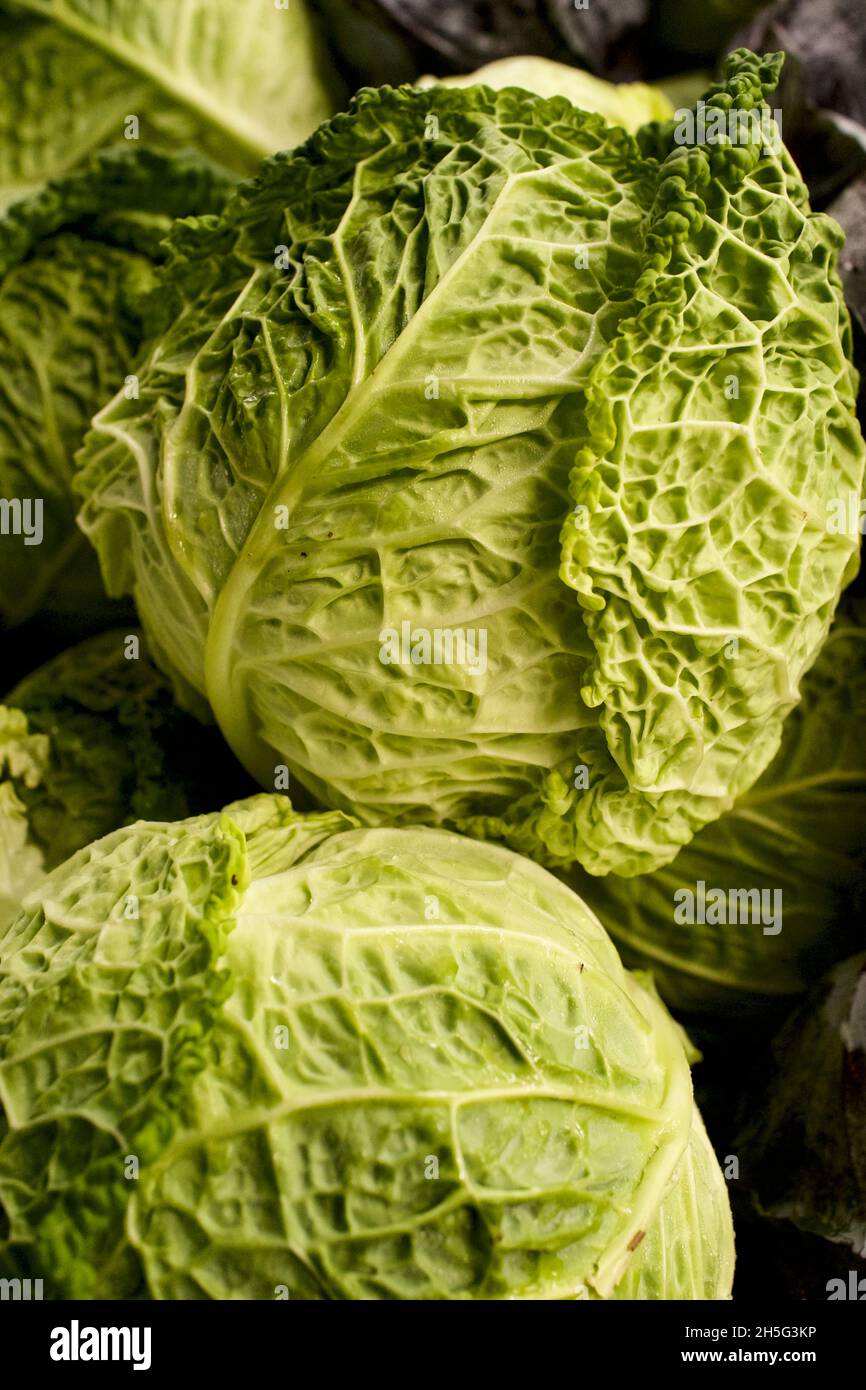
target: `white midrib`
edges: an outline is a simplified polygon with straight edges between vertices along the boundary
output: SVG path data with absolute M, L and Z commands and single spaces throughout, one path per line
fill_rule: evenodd
M 185 76 L 130 44 L 121 37 L 86 23 L 61 4 L 46 3 L 42 0 L 21 0 L 21 8 L 62 28 L 109 56 L 119 59 L 123 64 L 147 79 L 172 99 L 206 121 L 257 161 L 272 153 L 274 147 L 273 132 L 246 118 L 237 107 L 231 108 L 232 120 L 227 119 L 227 104 L 216 100 L 187 72 Z
M 367 378 L 349 391 L 341 406 L 296 464 L 288 477 L 277 477 L 263 504 L 238 558 L 215 604 L 208 636 L 205 658 L 207 696 L 220 726 L 238 758 L 257 779 L 269 784 L 273 769 L 273 750 L 257 736 L 243 701 L 234 702 L 232 698 L 237 672 L 234 638 L 248 592 L 260 571 L 262 558 L 273 542 L 273 509 L 285 505 L 290 515 L 308 477 L 329 455 L 367 409 L 371 400 L 399 375 L 402 383 L 407 372 L 399 372 L 450 286 L 474 254 L 495 236 L 494 225 L 510 191 L 519 184 L 546 174 L 550 171 L 537 168 L 506 176 L 483 225 L 434 286 L 402 334 L 393 343 Z M 351 281 L 344 286 L 353 325 L 358 321 Z M 595 340 L 594 321 L 588 342 Z

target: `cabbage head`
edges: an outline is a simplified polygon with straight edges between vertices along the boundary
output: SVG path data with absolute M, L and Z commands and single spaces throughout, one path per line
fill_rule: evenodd
M 650 990 L 626 972 L 598 920 L 561 881 L 510 851 L 438 830 L 359 828 L 338 811 L 299 817 L 284 797 L 260 796 L 216 814 L 175 823 L 139 822 L 91 845 L 54 871 L 0 938 L 0 1274 L 42 1276 L 51 1295 L 71 1297 L 366 1299 L 720 1299 L 730 1294 L 734 1246 L 726 1187 L 693 1101 L 684 1037 Z
M 162 285 L 165 327 L 143 369 L 139 399 L 117 397 L 100 412 L 79 457 L 80 522 L 97 548 L 110 593 L 133 593 L 155 653 L 185 698 L 206 696 L 228 741 L 264 787 L 285 767 L 319 799 L 370 824 L 434 822 L 505 841 L 545 862 L 629 875 L 655 870 L 744 793 L 769 765 L 856 561 L 864 447 L 856 420 L 849 323 L 835 267 L 842 234 L 834 222 L 810 211 L 804 183 L 765 124 L 780 62 L 738 51 L 707 95 L 707 112 L 740 114 L 738 143 L 689 143 L 682 121 L 646 126 L 636 138 L 561 99 L 482 87 L 368 90 L 296 152 L 275 157 L 214 216 L 179 223 Z

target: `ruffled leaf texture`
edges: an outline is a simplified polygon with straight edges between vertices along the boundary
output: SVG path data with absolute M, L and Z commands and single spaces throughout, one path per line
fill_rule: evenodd
M 339 812 L 297 817 L 285 798 L 260 796 L 215 815 L 170 825 L 139 823 L 92 845 L 55 871 L 0 940 L 0 1268 L 4 1274 L 44 1273 L 52 1293 L 75 1297 L 319 1299 L 726 1298 L 730 1293 L 734 1244 L 725 1184 L 695 1109 L 682 1035 L 650 991 L 624 971 L 608 936 L 578 898 L 546 871 L 506 850 L 436 830 L 360 829 Z
M 572 494 L 578 509 L 564 529 L 563 578 L 578 591 L 595 651 L 582 694 L 599 712 L 599 728 L 582 750 L 590 781 L 588 796 L 569 797 L 578 841 L 593 843 L 595 855 L 581 857 L 589 871 L 645 872 L 664 860 L 753 783 L 778 750 L 784 720 L 799 698 L 799 683 L 824 641 L 841 590 L 858 568 L 859 530 L 835 526 L 838 505 L 860 500 L 865 452 L 855 414 L 856 376 L 850 364 L 850 325 L 834 265 L 842 236 L 830 219 L 809 214 L 805 189 L 786 154 L 755 138 L 747 146 L 677 146 L 665 160 L 646 239 L 648 260 L 638 285 L 639 313 L 626 323 L 596 370 L 587 396 L 594 438 L 572 473 Z M 761 111 L 765 88 L 774 84 L 777 64 L 737 54 L 727 65 L 728 78 L 707 97 L 707 111 Z
M 174 704 L 170 687 L 141 646 L 140 633 L 110 630 L 68 649 L 19 683 L 0 706 L 0 923 L 7 923 L 48 873 L 80 849 L 121 826 L 140 819 L 174 820 L 213 803 L 217 783 L 225 795 L 238 779 L 215 731 L 203 728 Z
M 72 487 L 73 459 L 96 410 L 119 388 L 126 388 L 147 332 L 143 298 L 150 289 L 160 244 L 175 216 L 217 209 L 230 186 L 225 174 L 189 155 L 168 159 L 150 153 L 122 152 L 98 155 L 87 167 L 44 187 L 0 216 L 0 495 L 33 524 L 37 513 L 22 511 L 41 503 L 41 528 L 32 544 L 10 524 L 0 539 L 0 620 L 12 627 L 43 608 L 81 622 L 109 611 L 92 552 L 76 526 Z
M 598 879 L 574 867 L 566 873 L 568 882 L 595 911 L 616 942 L 627 963 L 650 970 L 666 1002 L 677 1009 L 723 1014 L 765 1010 L 805 991 L 818 976 L 861 943 L 866 860 L 862 829 L 866 812 L 866 746 L 862 734 L 866 713 L 866 610 L 863 599 L 845 599 L 816 663 L 804 678 L 802 698 L 785 723 L 779 753 L 757 782 L 717 821 L 702 829 L 670 864 L 645 877 L 626 879 L 613 874 Z M 781 907 L 780 931 L 764 934 L 762 921 L 737 917 L 716 924 L 676 921 L 677 896 L 683 889 L 696 895 L 698 883 L 723 891 L 727 905 L 736 891 L 763 891 L 767 905 Z
M 367 91 L 293 155 L 275 157 L 218 217 L 179 224 L 160 290 L 164 331 L 143 370 L 139 400 L 116 398 L 99 414 L 79 458 L 80 522 L 98 549 L 109 592 L 134 594 L 153 648 L 185 699 L 204 694 L 240 760 L 268 787 L 282 764 L 320 799 L 372 824 L 432 821 L 498 839 L 553 865 L 578 861 L 591 873 L 643 874 L 663 864 L 762 774 L 827 631 L 842 587 L 855 573 L 858 536 L 832 530 L 829 504 L 861 490 L 864 450 L 856 421 L 847 317 L 835 269 L 839 229 L 809 211 L 804 188 L 785 153 L 759 144 L 689 148 L 676 143 L 674 124 L 646 127 L 639 141 L 560 100 L 482 88 Z M 485 638 L 486 664 L 383 662 L 383 634 L 404 628 Z M 707 103 L 761 112 L 779 65 L 739 52 Z M 575 768 L 587 768 L 589 786 L 577 791 Z

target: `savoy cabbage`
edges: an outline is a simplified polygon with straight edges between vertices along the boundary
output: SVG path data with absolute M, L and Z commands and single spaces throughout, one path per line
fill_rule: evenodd
M 133 370 L 147 330 L 142 300 L 151 289 L 161 242 L 175 217 L 189 213 L 215 211 L 230 186 L 223 172 L 192 156 L 164 157 L 149 151 L 122 150 L 99 154 L 84 167 L 35 191 L 0 216 L 0 494 L 4 507 L 0 565 L 0 622 L 9 627 L 46 608 L 81 626 L 104 618 L 107 604 L 92 551 L 76 526 L 72 487 L 73 459 L 96 408 L 117 389 L 136 390 Z
M 585 1298 L 720 1299 L 731 1293 L 733 1241 L 726 1185 L 694 1104 L 683 1036 L 648 987 L 626 972 L 599 922 L 564 884 L 510 851 L 431 829 L 361 829 L 339 812 L 297 816 L 285 798 L 261 795 L 216 814 L 176 823 L 139 822 L 84 849 L 52 873 L 0 936 L 0 1268 L 4 1278 L 44 1274 L 52 1297 L 365 1299 Z
M 719 144 L 691 140 L 678 120 L 646 126 L 636 138 L 560 100 L 486 88 L 366 91 L 296 152 L 273 157 L 217 216 L 177 224 L 161 288 L 165 329 L 144 365 L 139 399 L 118 396 L 99 413 L 79 458 L 80 521 L 98 550 L 110 593 L 134 593 L 154 650 L 186 700 L 206 696 L 230 745 L 266 787 L 284 766 L 320 799 L 369 823 L 434 821 L 505 841 L 553 865 L 578 861 L 591 873 L 643 874 L 669 862 L 699 829 L 732 807 L 769 765 L 858 558 L 858 529 L 830 524 L 835 504 L 860 496 L 865 452 L 856 419 L 849 323 L 835 267 L 842 234 L 829 218 L 811 213 L 805 187 L 768 121 L 779 61 L 738 51 L 707 95 L 704 112 L 755 118 Z M 484 634 L 484 666 L 415 659 L 414 632 Z M 407 632 L 409 655 L 383 660 L 383 634 Z

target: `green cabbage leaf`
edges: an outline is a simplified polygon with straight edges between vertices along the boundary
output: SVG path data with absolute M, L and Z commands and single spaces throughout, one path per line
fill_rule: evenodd
M 803 992 L 826 969 L 860 943 L 862 894 L 866 875 L 866 850 L 862 832 L 866 811 L 866 614 L 862 600 L 844 603 L 816 663 L 803 682 L 803 698 L 786 721 L 779 753 L 757 782 L 718 821 L 702 829 L 669 865 L 639 879 L 595 878 L 574 868 L 568 881 L 600 917 L 628 962 L 650 970 L 665 1000 L 679 1009 L 737 1013 Z M 677 894 L 685 890 L 696 894 L 699 883 L 722 891 L 727 902 L 740 889 L 779 895 L 780 929 L 765 934 L 760 921 L 739 919 L 715 923 L 676 921 Z
M 51 871 L 78 850 L 120 826 L 139 819 L 176 819 L 214 803 L 218 784 L 223 794 L 232 786 L 241 789 L 241 778 L 216 735 L 176 708 L 168 684 L 142 649 L 140 633 L 110 630 L 65 651 L 19 683 L 0 706 L 0 924 L 12 919 L 26 897 Z
M 0 546 L 0 622 L 11 627 L 44 608 L 79 625 L 110 612 L 90 547 L 76 526 L 72 487 L 73 459 L 96 410 L 118 389 L 136 390 L 132 371 L 147 328 L 141 300 L 151 288 L 160 243 L 175 216 L 216 210 L 230 186 L 224 174 L 192 157 L 167 158 L 147 152 L 122 151 L 98 156 L 86 168 L 46 186 L 0 216 L 0 492 L 4 505 L 22 512 L 4 514 Z
M 295 0 L 281 9 L 270 0 L 189 0 L 181 5 L 159 0 L 1 0 L 0 31 L 4 81 L 0 90 L 0 209 L 38 191 L 45 182 L 71 172 L 104 147 L 134 139 L 152 153 L 172 154 L 189 148 L 241 174 L 251 173 L 262 156 L 297 143 L 338 107 L 341 89 L 305 0 Z
M 438 84 L 453 87 L 484 85 L 496 89 L 514 86 L 543 97 L 565 96 L 575 107 L 602 115 L 609 124 L 621 126 L 632 133 L 653 120 L 665 121 L 674 115 L 674 108 L 662 88 L 642 83 L 608 82 L 580 69 L 542 57 L 527 55 L 496 60 L 468 74 L 444 77 L 423 77 L 418 84 L 425 88 Z

